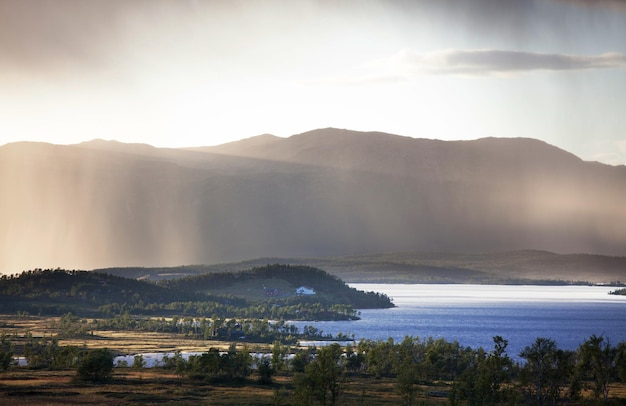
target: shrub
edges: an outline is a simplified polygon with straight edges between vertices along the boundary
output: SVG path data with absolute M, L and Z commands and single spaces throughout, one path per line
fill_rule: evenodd
M 113 366 L 113 355 L 106 349 L 98 349 L 89 351 L 85 354 L 79 366 L 77 373 L 77 377 L 82 380 L 96 382 L 106 381 L 111 378 Z
M 0 370 L 7 370 L 13 362 L 13 353 L 10 351 L 4 351 L 0 350 Z

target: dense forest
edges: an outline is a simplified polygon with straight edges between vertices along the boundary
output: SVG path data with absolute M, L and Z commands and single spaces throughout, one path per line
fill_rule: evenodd
M 220 272 L 160 281 L 160 285 L 191 293 L 200 292 L 217 292 L 225 287 L 234 285 L 242 281 L 257 280 L 257 284 L 279 280 L 286 281 L 293 290 L 303 285 L 314 289 L 316 293 L 315 300 L 325 303 L 345 304 L 358 308 L 387 308 L 393 306 L 389 298 L 383 294 L 372 292 L 363 292 L 348 286 L 339 277 L 331 275 L 323 270 L 303 265 L 298 266 L 274 264 L 236 272 Z
M 382 294 L 361 292 L 349 287 L 339 279 L 321 270 L 307 267 L 291 267 L 283 265 L 271 265 L 242 272 L 230 272 L 206 275 L 155 284 L 151 282 L 125 278 L 104 273 L 56 269 L 38 269 L 0 278 L 0 313 L 23 312 L 36 315 L 60 315 L 70 312 L 83 316 L 112 316 L 127 313 L 141 315 L 181 315 L 285 319 L 316 320 L 353 319 L 358 317 L 355 308 L 381 308 L 393 306 L 389 298 Z M 303 285 L 316 289 L 314 295 L 296 295 L 296 288 Z M 244 283 L 248 290 L 224 292 L 223 289 L 238 283 Z M 248 294 L 251 286 L 266 293 L 261 296 L 253 297 Z M 285 288 L 281 291 L 264 286 L 265 280 Z
M 78 314 L 94 314 L 100 306 L 119 305 L 128 308 L 140 308 L 149 309 L 151 305 L 169 303 L 180 301 L 199 301 L 209 299 L 198 295 L 168 289 L 154 284 L 107 274 L 73 270 L 53 269 L 35 269 L 16 275 L 3 275 L 0 279 L 0 313 L 13 313 L 17 311 L 48 315 L 60 315 L 71 311 Z
M 400 342 L 363 340 L 343 347 L 336 343 L 320 348 L 295 349 L 276 342 L 264 352 L 256 355 L 246 346 L 238 348 L 234 342 L 225 352 L 213 347 L 204 353 L 185 356 L 179 352 L 164 357 L 154 368 L 177 373 L 177 378 L 168 377 L 168 384 L 178 388 L 189 383 L 215 391 L 219 388 L 232 387 L 242 396 L 256 385 L 266 385 L 274 388 L 274 402 L 246 401 L 241 404 L 295 404 L 300 405 L 375 404 L 429 404 L 446 399 L 450 405 L 490 405 L 623 404 L 619 392 L 626 381 L 626 342 L 615 346 L 602 336 L 592 335 L 575 350 L 562 350 L 552 339 L 539 337 L 523 349 L 516 360 L 507 353 L 508 341 L 500 336 L 493 337 L 493 349 L 463 347 L 459 343 L 442 339 L 407 337 Z M 140 370 L 147 367 L 142 354 L 135 355 L 132 363 L 118 361 L 115 365 L 113 355 L 105 349 L 88 350 L 72 346 L 60 346 L 55 340 L 30 338 L 19 352 L 27 360 L 29 369 L 75 370 L 77 380 L 101 383 L 112 380 L 114 365 L 118 371 L 129 368 Z M 3 336 L 0 345 L 0 369 L 14 371 L 18 369 L 11 360 L 15 350 L 10 337 Z M 179 391 L 170 391 L 158 398 L 159 403 L 173 400 Z M 211 403 L 221 404 L 209 394 L 202 398 L 186 397 L 185 401 L 213 399 Z M 360 382 L 363 389 L 356 396 L 350 389 L 354 382 Z M 82 386 L 73 386 L 75 397 Z M 387 392 L 383 397 L 374 398 L 382 392 Z

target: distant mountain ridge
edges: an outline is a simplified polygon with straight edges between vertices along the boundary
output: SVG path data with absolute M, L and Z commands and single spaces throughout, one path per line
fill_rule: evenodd
M 119 266 L 167 266 L 235 261 L 261 257 L 324 257 L 396 251 L 492 252 L 533 248 L 565 253 L 582 253 L 626 256 L 626 167 L 586 162 L 563 150 L 534 139 L 485 138 L 473 141 L 443 141 L 411 138 L 377 132 L 361 132 L 327 128 L 283 138 L 265 135 L 214 147 L 172 149 L 100 140 L 68 146 L 34 143 L 17 143 L 0 146 L 0 247 L 0 273 L 14 273 L 35 267 L 96 268 Z
M 349 283 L 463 283 L 486 284 L 549 284 L 600 283 L 620 285 L 625 283 L 626 257 L 619 257 L 584 254 L 558 254 L 546 251 L 532 250 L 520 250 L 494 253 L 413 252 L 372 253 L 363 255 L 315 258 L 258 258 L 239 262 L 208 265 L 192 265 L 164 268 L 148 268 L 144 267 L 99 269 L 95 271 L 132 278 L 156 280 L 173 279 L 202 274 L 239 271 L 272 263 L 297 264 L 323 269 Z
M 538 164 L 548 161 L 552 166 L 558 161 L 559 165 L 583 162 L 579 158 L 573 155 L 539 140 L 527 138 L 484 138 L 472 141 L 444 141 L 428 139 L 418 139 L 378 132 L 359 132 L 329 128 L 295 135 L 284 139 L 266 135 L 212 147 L 204 147 L 196 149 L 201 151 L 261 159 L 340 167 L 353 170 L 358 169 L 369 171 L 375 170 L 395 173 L 412 169 L 433 169 L 464 155 L 466 159 L 458 162 L 469 169 L 476 159 L 491 156 L 493 161 L 515 161 L 526 160 L 528 164 Z M 371 160 L 378 157 L 378 162 Z

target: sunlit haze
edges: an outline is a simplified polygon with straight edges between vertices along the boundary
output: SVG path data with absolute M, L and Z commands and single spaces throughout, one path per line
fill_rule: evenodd
M 0 144 L 24 140 L 71 144 L 98 138 L 173 147 L 215 145 L 266 133 L 284 137 L 316 128 L 333 127 L 393 133 L 417 138 L 472 139 L 490 136 L 538 138 L 587 159 L 613 164 L 626 164 L 626 3 L 618 0 L 539 0 L 300 1 L 145 1 L 1 0 L 0 5 Z

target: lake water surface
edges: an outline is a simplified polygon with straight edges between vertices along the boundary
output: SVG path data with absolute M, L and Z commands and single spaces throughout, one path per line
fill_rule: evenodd
M 361 320 L 333 322 L 291 322 L 301 330 L 306 325 L 311 325 L 335 336 L 339 333 L 353 335 L 356 340 L 364 339 L 401 341 L 405 336 L 443 338 L 449 341 L 458 341 L 462 346 L 479 347 L 489 350 L 493 348 L 493 336 L 499 335 L 509 341 L 508 354 L 515 359 L 524 347 L 532 344 L 538 336 L 554 339 L 559 348 L 574 350 L 591 335 L 605 335 L 613 345 L 626 340 L 626 296 L 608 295 L 615 288 L 599 286 L 514 286 L 492 285 L 420 284 L 349 284 L 360 290 L 385 293 L 393 299 L 396 308 L 361 310 Z M 151 367 L 162 361 L 164 355 L 171 356 L 175 354 L 148 353 L 143 355 L 147 365 Z M 133 363 L 133 355 L 116 357 L 115 362 Z M 302 342 L 301 344 L 324 345 L 320 342 Z M 184 358 L 198 353 L 184 353 Z
M 408 335 L 423 338 L 444 338 L 449 341 L 457 341 L 463 346 L 482 347 L 489 351 L 493 346 L 492 336 L 499 335 L 509 341 L 508 354 L 515 358 L 524 347 L 533 343 L 538 336 L 554 339 L 559 348 L 575 350 L 583 342 L 593 334 L 606 336 L 613 345 L 626 340 L 626 296 L 608 295 L 615 288 L 600 286 L 528 286 L 482 285 L 418 284 L 349 284 L 357 289 L 385 293 L 393 299 L 396 308 L 361 310 L 361 320 L 345 322 L 292 322 L 301 329 L 305 325 L 313 325 L 325 333 L 354 335 L 355 339 L 385 340 L 391 338 L 398 342 Z

